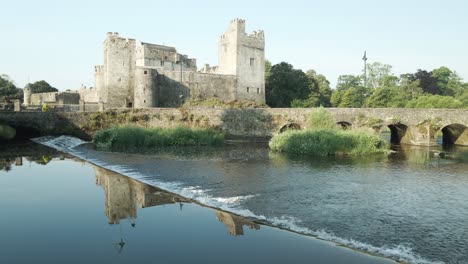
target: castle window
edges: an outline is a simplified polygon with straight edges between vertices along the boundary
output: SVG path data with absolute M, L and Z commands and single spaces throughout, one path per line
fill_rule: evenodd
M 261 93 L 260 92 L 260 89 L 258 87 L 257 89 L 257 94 Z
M 147 74 L 147 71 L 145 69 L 144 74 Z
M 162 59 L 160 62 L 160 66 L 163 67 L 164 65 L 164 61 Z
M 144 103 L 146 103 L 146 100 L 144 100 Z
M 254 66 L 255 60 L 254 58 L 250 58 L 250 66 Z
M 247 89 L 247 93 L 249 93 L 249 87 L 247 87 L 246 91 Z

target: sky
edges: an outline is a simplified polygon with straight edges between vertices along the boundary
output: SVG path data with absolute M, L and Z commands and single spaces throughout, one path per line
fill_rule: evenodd
M 264 30 L 266 42 L 265 57 L 274 64 L 284 61 L 303 71 L 313 69 L 324 76 L 335 86 L 338 76 L 346 74 L 361 74 L 363 66 L 363 52 L 367 51 L 368 63 L 379 62 L 392 65 L 394 74 L 412 73 L 419 69 L 431 70 L 444 65 L 455 71 L 468 83 L 468 0 L 397 0 L 387 1 L 365 0 L 360 1 L 330 0 L 246 1 L 242 0 L 230 1 L 217 0 L 175 1 L 148 0 L 144 1 L 94 0 L 67 1 L 41 0 L 22 1 L 0 0 L 0 74 L 8 74 L 18 87 L 23 87 L 26 83 L 44 80 L 60 90 L 77 89 L 82 85 L 94 86 L 94 65 L 103 64 L 103 42 L 106 32 L 119 32 L 122 37 L 133 38 L 145 42 L 174 46 L 181 53 L 197 59 L 198 69 L 204 64 L 217 65 L 218 37 L 224 33 L 230 21 L 235 18 L 245 19 L 248 32 L 259 29 Z

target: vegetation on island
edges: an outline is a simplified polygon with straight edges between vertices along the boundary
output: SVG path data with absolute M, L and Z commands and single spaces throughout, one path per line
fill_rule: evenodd
M 397 76 L 392 73 L 392 66 L 376 62 L 367 65 L 367 74 L 365 79 L 363 75 L 339 75 L 335 89 L 330 88 L 330 83 L 324 75 L 318 74 L 313 70 L 309 70 L 304 73 L 301 69 L 296 69 L 290 64 L 283 62 L 272 66 L 270 62 L 266 60 L 265 77 L 266 104 L 272 107 L 316 107 L 320 106 L 327 107 L 346 107 L 359 108 L 363 107 L 374 108 L 468 108 L 468 83 L 464 83 L 461 77 L 454 71 L 446 67 L 442 67 L 429 71 L 419 69 L 414 73 L 408 73 Z
M 124 126 L 122 127 L 114 127 L 98 131 L 95 135 L 93 141 L 99 149 L 104 149 L 114 151 L 120 151 L 129 152 L 150 150 L 158 147 L 175 146 L 214 146 L 224 144 L 224 135 L 218 131 L 211 129 L 199 129 L 182 127 L 174 128 L 145 128 L 130 126 Z
M 274 151 L 295 154 L 323 156 L 334 155 L 364 155 L 380 153 L 384 153 L 388 151 L 388 143 L 377 135 L 364 131 L 343 130 L 337 126 L 333 116 L 327 111 L 322 108 L 320 108 L 311 113 L 308 119 L 308 124 L 309 128 L 306 130 L 288 130 L 280 134 L 274 136 L 269 143 L 270 148 Z

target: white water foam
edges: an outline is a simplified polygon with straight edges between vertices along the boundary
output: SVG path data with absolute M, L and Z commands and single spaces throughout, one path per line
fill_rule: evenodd
M 320 230 L 314 231 L 306 227 L 301 226 L 301 221 L 291 216 L 271 217 L 266 217 L 262 215 L 257 215 L 249 210 L 241 207 L 242 202 L 257 196 L 258 195 L 250 195 L 230 197 L 214 197 L 208 193 L 211 190 L 203 189 L 199 186 L 186 186 L 181 182 L 164 182 L 142 174 L 125 166 L 108 164 L 100 160 L 87 157 L 74 149 L 74 148 L 87 142 L 68 136 L 61 136 L 59 137 L 43 137 L 32 139 L 36 143 L 42 144 L 66 153 L 71 154 L 96 165 L 145 183 L 193 200 L 205 205 L 217 208 L 243 216 L 270 223 L 272 225 L 306 235 L 310 235 L 318 238 L 336 243 L 351 248 L 387 257 L 402 262 L 418 264 L 443 264 L 443 262 L 434 262 L 426 260 L 414 252 L 410 247 L 403 245 L 378 247 L 365 243 L 351 239 L 342 238 L 324 230 Z

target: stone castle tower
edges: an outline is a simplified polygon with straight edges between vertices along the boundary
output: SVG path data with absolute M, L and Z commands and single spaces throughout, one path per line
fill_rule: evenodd
M 220 37 L 218 54 L 219 66 L 211 67 L 207 64 L 201 71 L 197 71 L 196 60 L 177 52 L 175 48 L 166 46 L 140 42 L 130 39 L 121 38 L 118 33 L 107 33 L 104 43 L 104 64 L 95 67 L 95 90 L 96 96 L 87 96 L 103 103 L 106 108 L 118 108 L 177 107 L 190 98 L 206 99 L 211 98 L 218 98 L 222 100 L 251 100 L 260 103 L 265 103 L 264 83 L 265 43 L 263 31 L 255 31 L 249 35 L 245 33 L 245 20 L 235 19 L 230 24 L 226 32 Z M 83 92 L 83 97 L 87 95 Z
M 231 22 L 225 34 L 220 37 L 219 43 L 218 58 L 219 62 L 218 71 L 221 74 L 229 74 L 237 76 L 237 98 L 242 99 L 251 100 L 263 103 L 265 102 L 265 94 L 264 90 L 265 84 L 265 43 L 263 31 L 254 31 L 248 36 L 245 31 L 245 20 L 235 19 Z

